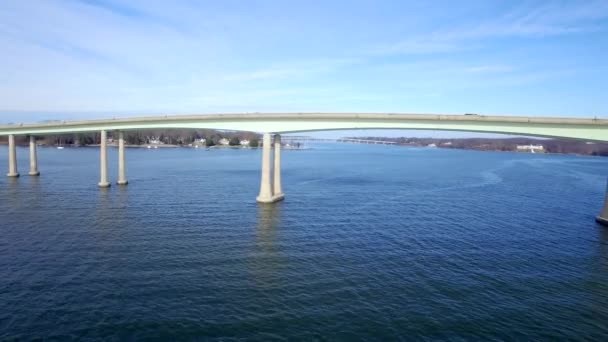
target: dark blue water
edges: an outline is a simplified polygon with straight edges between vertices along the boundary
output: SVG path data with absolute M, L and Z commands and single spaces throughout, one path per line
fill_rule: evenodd
M 255 200 L 259 187 L 260 151 L 250 150 L 128 149 L 129 187 L 98 190 L 98 149 L 39 149 L 41 178 L 0 179 L 0 339 L 143 339 L 184 340 L 204 338 L 370 340 L 417 339 L 606 339 L 608 335 L 608 230 L 593 222 L 603 200 L 608 164 L 608 159 L 585 157 L 482 152 L 361 145 L 326 144 L 307 150 L 283 152 L 283 175 L 286 200 L 275 205 L 258 205 Z M 27 175 L 27 149 L 19 149 L 20 172 Z M 6 147 L 0 148 L 0 170 L 7 169 Z

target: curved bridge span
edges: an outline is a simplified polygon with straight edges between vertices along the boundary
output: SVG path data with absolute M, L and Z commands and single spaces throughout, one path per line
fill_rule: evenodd
M 123 131 L 134 130 L 183 128 L 190 129 L 207 129 L 262 132 L 263 136 L 262 162 L 260 190 L 257 202 L 270 203 L 284 199 L 281 181 L 281 134 L 286 133 L 331 130 L 370 129 L 443 130 L 511 134 L 544 137 L 552 137 L 608 142 L 608 119 L 588 118 L 567 118 L 500 116 L 491 116 L 471 114 L 459 115 L 426 114 L 366 113 L 255 113 L 247 114 L 222 114 L 163 116 L 63 122 L 51 122 L 35 124 L 17 124 L 0 126 L 0 136 L 8 136 L 9 146 L 9 177 L 18 177 L 15 139 L 16 135 L 30 135 L 30 176 L 39 176 L 35 135 L 75 133 L 101 131 L 100 156 L 100 178 L 99 187 L 105 188 L 110 186 L 107 169 L 107 131 L 118 131 L 119 185 L 127 185 L 124 140 Z M 600 224 L 608 225 L 608 190 L 604 205 L 600 214 L 596 219 Z
M 284 133 L 347 129 L 397 129 L 420 130 L 438 130 L 501 133 L 545 137 L 557 137 L 597 141 L 608 141 L 608 119 L 586 118 L 560 118 L 474 115 L 415 114 L 369 113 L 277 113 L 271 114 L 253 113 L 251 114 L 219 114 L 142 117 L 101 120 L 43 123 L 39 124 L 21 124 L 0 126 L 0 135 L 19 135 L 72 133 L 107 130 L 134 130 L 168 128 L 185 128 Z

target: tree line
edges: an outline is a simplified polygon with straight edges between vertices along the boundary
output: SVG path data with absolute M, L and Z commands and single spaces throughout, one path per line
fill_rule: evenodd
M 357 137 L 353 139 L 364 139 L 395 142 L 400 145 L 423 146 L 427 146 L 432 144 L 442 148 L 471 149 L 477 150 L 500 151 L 516 151 L 518 145 L 542 145 L 545 152 L 552 153 L 589 155 L 608 156 L 608 143 L 594 142 L 588 142 L 579 140 L 559 139 L 538 139 L 521 137 L 507 138 L 459 138 L 455 139 L 437 138 L 413 138 L 401 137 L 397 138 L 375 137 Z
M 142 145 L 149 144 L 153 141 L 158 141 L 164 144 L 171 145 L 188 145 L 205 138 L 205 145 L 209 147 L 219 144 L 220 140 L 227 139 L 230 146 L 238 146 L 242 140 L 248 140 L 251 147 L 258 147 L 259 143 L 259 134 L 252 132 L 234 132 L 205 129 L 158 129 L 154 130 L 142 130 L 124 131 L 125 143 L 129 145 Z M 69 145 L 82 146 L 100 144 L 100 132 L 81 133 L 36 136 L 37 143 L 45 145 Z M 29 136 L 15 136 L 16 143 L 21 145 L 29 143 Z M 118 134 L 113 131 L 108 131 L 108 138 L 113 139 L 118 139 Z

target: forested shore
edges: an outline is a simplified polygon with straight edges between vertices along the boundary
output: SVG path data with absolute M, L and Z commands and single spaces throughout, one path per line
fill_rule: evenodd
M 399 145 L 416 146 L 428 146 L 442 148 L 464 149 L 490 151 L 522 151 L 521 146 L 542 146 L 542 152 L 547 153 L 571 154 L 608 156 L 608 143 L 595 142 L 563 139 L 538 139 L 521 137 L 505 138 L 458 138 L 454 139 L 440 138 L 416 138 L 400 137 L 396 138 L 378 137 L 351 137 L 354 139 L 372 140 L 393 142 Z M 537 154 L 539 149 L 535 149 Z
M 219 145 L 222 139 L 226 139 L 230 145 L 240 145 L 241 141 L 248 141 L 248 145 L 255 148 L 259 143 L 259 134 L 251 132 L 232 132 L 202 129 L 198 130 L 178 129 L 163 129 L 161 130 L 129 131 L 124 132 L 125 143 L 128 145 L 147 145 L 151 144 L 174 145 L 188 145 L 197 143 L 207 146 L 212 146 Z M 81 133 L 69 134 L 36 136 L 37 145 L 54 145 L 83 146 L 100 144 L 100 132 L 91 132 L 89 133 Z M 20 145 L 25 145 L 29 143 L 29 136 L 15 136 L 16 143 Z M 118 138 L 117 133 L 109 130 L 108 135 L 110 142 Z M 1 144 L 7 144 L 6 139 L 2 139 Z

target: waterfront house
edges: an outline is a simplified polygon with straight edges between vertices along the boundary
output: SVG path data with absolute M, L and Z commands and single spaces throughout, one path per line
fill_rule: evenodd
M 542 145 L 535 145 L 532 144 L 528 145 L 517 145 L 516 147 L 517 151 L 524 152 L 529 152 L 533 153 L 540 152 L 544 152 L 544 146 Z

